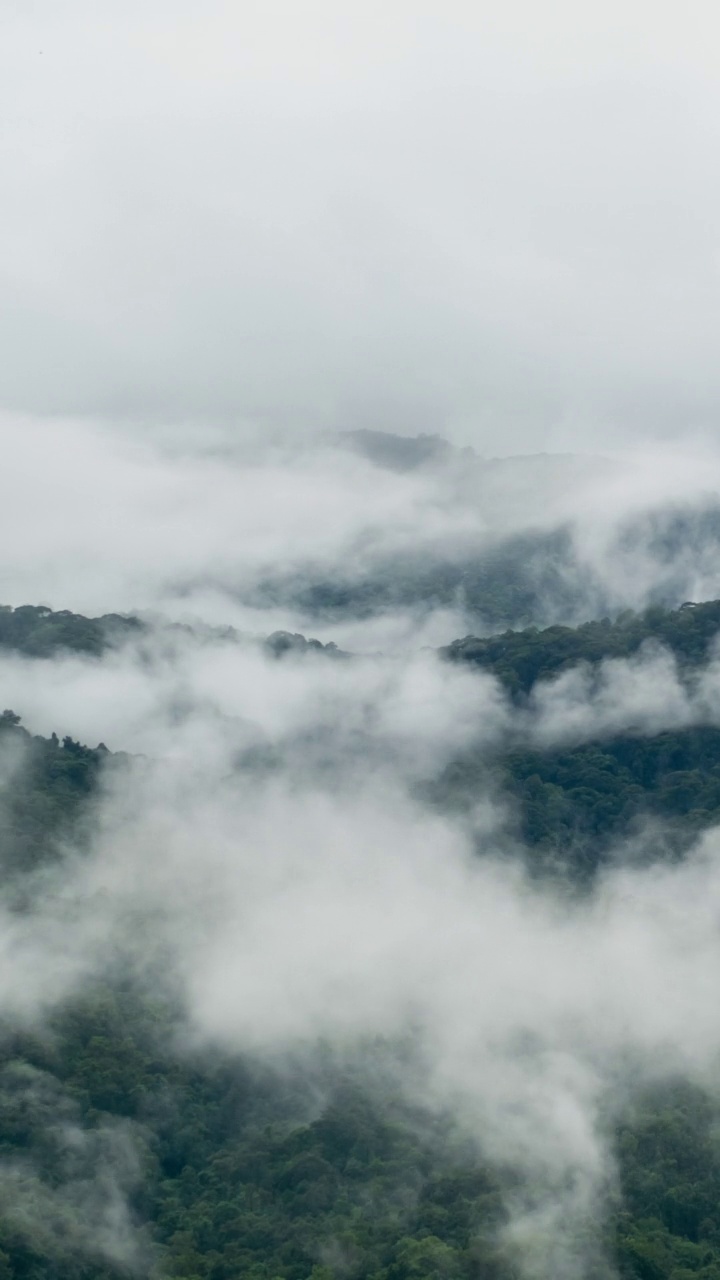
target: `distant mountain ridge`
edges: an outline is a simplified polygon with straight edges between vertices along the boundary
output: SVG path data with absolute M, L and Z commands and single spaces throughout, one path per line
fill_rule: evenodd
M 275 631 L 265 638 L 248 636 L 231 626 L 214 626 L 172 622 L 165 619 L 151 619 L 129 614 L 107 614 L 96 617 L 89 617 L 67 610 L 54 611 L 47 606 L 22 605 L 15 607 L 0 604 L 0 650 L 12 651 L 34 658 L 44 658 L 65 652 L 70 652 L 99 657 L 109 649 L 116 648 L 130 641 L 149 637 L 156 628 L 169 638 L 186 636 L 201 640 L 262 643 L 268 652 L 277 658 L 289 653 L 324 653 L 333 657 L 349 656 L 333 642 L 325 644 L 316 639 L 282 630 Z
M 364 456 L 375 465 L 399 472 L 411 471 L 428 464 L 447 460 L 458 451 L 447 441 L 438 435 L 404 436 L 392 433 L 362 428 L 334 434 L 332 440 L 338 445 Z M 467 449 L 464 453 L 474 456 L 473 450 Z

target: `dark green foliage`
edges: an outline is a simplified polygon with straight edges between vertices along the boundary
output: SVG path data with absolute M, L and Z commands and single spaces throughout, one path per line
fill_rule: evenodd
M 0 649 L 12 650 L 34 657 L 47 657 L 59 651 L 68 650 L 98 656 L 114 643 L 144 631 L 144 624 L 137 618 L 114 614 L 91 619 L 65 610 L 55 612 L 44 606 L 20 606 L 14 609 L 3 604 L 0 608 Z
M 95 990 L 54 1017 L 52 1041 L 10 1034 L 0 1046 L 0 1157 L 19 1161 L 33 1174 L 35 1203 L 57 1202 L 53 1212 L 75 1214 L 67 1229 L 77 1250 L 73 1254 L 66 1236 L 50 1237 L 43 1222 L 17 1210 L 11 1198 L 4 1218 L 0 1211 L 0 1241 L 13 1275 L 53 1274 L 60 1280 L 123 1274 L 123 1268 L 98 1259 L 81 1197 L 90 1193 L 82 1180 L 69 1185 L 69 1161 L 59 1126 L 74 1126 L 83 1139 L 74 1139 L 92 1170 L 98 1152 L 118 1131 L 133 1143 L 141 1168 L 128 1189 L 129 1230 L 162 1275 L 226 1278 L 249 1274 L 260 1279 L 374 1275 L 386 1278 L 497 1275 L 491 1238 L 503 1217 L 500 1183 L 447 1124 L 414 1112 L 395 1097 L 373 1098 L 347 1072 L 307 1067 L 285 1076 L 231 1058 L 178 1055 L 173 1048 L 173 1008 L 116 985 Z M 488 1270 L 477 1270 L 484 1257 Z
M 647 738 L 620 737 L 599 745 L 584 745 L 567 752 L 515 753 L 507 758 L 506 767 L 524 807 L 523 834 L 532 844 L 552 841 L 564 845 L 579 837 L 591 843 L 625 834 L 638 817 L 651 815 L 685 827 L 690 835 L 720 818 L 720 729 L 701 727 Z
M 235 1058 L 175 1052 L 175 1007 L 118 983 L 91 991 L 53 1017 L 52 1038 L 7 1032 L 0 1040 L 0 1167 L 24 1171 L 21 1191 L 5 1195 L 0 1217 L 0 1262 L 9 1276 L 74 1280 L 117 1280 L 128 1273 L 125 1262 L 102 1254 L 92 1219 L 103 1207 L 92 1191 L 108 1161 L 114 1161 L 125 1202 L 124 1239 L 128 1257 L 139 1257 L 141 1274 L 231 1280 L 236 1276 L 365 1280 L 513 1280 L 517 1273 L 503 1256 L 498 1233 L 505 1220 L 504 1197 L 513 1175 L 488 1168 L 450 1122 L 414 1111 L 389 1088 L 379 1098 L 344 1069 L 306 1065 L 288 1074 Z M 611 1140 L 617 1158 L 621 1198 L 604 1220 L 604 1247 L 626 1280 L 684 1280 L 686 1275 L 720 1278 L 720 1112 L 715 1101 L 689 1085 L 679 1084 L 648 1092 L 626 1111 Z M 123 1183 L 121 1145 L 133 1148 L 132 1172 Z
M 460 608 L 477 619 L 478 630 L 539 626 L 614 613 L 621 605 L 612 586 L 612 575 L 592 563 L 578 546 L 572 524 L 548 530 L 536 529 L 473 546 L 448 540 L 422 545 L 414 552 L 387 554 L 380 542 L 365 537 L 347 551 L 341 564 L 329 570 L 323 563 L 297 563 L 289 573 L 270 570 L 259 584 L 239 589 L 241 597 L 249 602 L 290 605 L 328 622 L 347 617 L 369 617 L 398 608 L 422 613 L 441 607 Z M 613 544 L 605 550 L 609 564 L 616 558 L 629 582 L 640 564 L 643 574 L 651 564 L 653 584 L 645 597 L 652 606 L 679 607 L 699 574 L 710 577 L 720 554 L 720 505 L 712 499 L 704 507 L 666 508 L 635 518 L 619 527 Z M 394 438 L 401 458 L 419 443 Z M 466 471 L 466 462 L 456 456 L 456 479 Z M 480 464 L 480 469 L 489 479 L 496 464 Z M 535 459 L 542 476 L 542 458 Z
M 682 1083 L 647 1094 L 633 1115 L 620 1126 L 616 1146 L 621 1177 L 622 1207 L 617 1220 L 617 1256 L 621 1276 L 648 1280 L 688 1280 L 692 1277 L 715 1280 L 720 1276 L 720 1151 L 718 1106 L 703 1093 Z
M 528 694 L 536 681 L 550 678 L 580 663 L 596 664 L 604 659 L 631 657 L 648 641 L 660 642 L 674 653 L 681 667 L 688 668 L 703 663 L 720 628 L 720 600 L 703 604 L 688 604 L 673 612 L 654 605 L 640 614 L 625 612 L 612 624 L 609 619 L 586 623 L 576 628 L 556 626 L 540 630 L 534 627 L 484 638 L 470 637 L 455 641 L 439 652 L 449 660 L 470 663 L 495 675 L 514 694 Z
M 638 833 L 649 818 L 663 821 L 663 835 L 652 840 L 656 856 L 677 855 L 702 829 L 720 821 L 720 730 L 709 725 L 651 735 L 627 734 L 600 741 L 543 750 L 507 749 L 491 760 L 485 751 L 455 761 L 426 793 L 437 803 L 456 805 L 470 802 L 489 787 L 506 795 L 516 822 L 515 832 L 530 849 L 532 866 L 541 870 L 564 868 L 577 878 L 588 879 L 612 851 L 613 842 Z M 626 613 L 614 623 L 605 620 L 571 628 L 530 629 L 482 639 L 466 638 L 441 651 L 450 661 L 470 663 L 497 676 L 518 702 L 527 705 L 537 681 L 549 680 L 583 662 L 593 667 L 607 659 L 632 657 L 644 644 L 660 642 L 675 654 L 682 677 L 689 682 L 711 655 L 720 626 L 720 601 L 668 611 L 655 606 L 639 615 Z
M 649 820 L 662 820 L 662 831 L 655 830 L 650 846 L 653 857 L 676 856 L 706 827 L 720 822 L 720 729 L 704 726 L 645 737 L 624 736 L 560 750 L 512 751 L 489 762 L 486 757 L 471 755 L 447 768 L 439 781 L 424 790 L 433 802 L 452 807 L 466 805 L 491 789 L 504 794 L 515 821 L 515 832 L 528 848 L 532 866 L 538 869 L 566 869 L 574 878 L 588 879 L 611 854 L 615 842 L 640 833 Z
M 141 992 L 125 974 L 112 973 L 54 1014 L 40 1035 L 18 1026 L 0 1027 L 0 1280 L 124 1280 L 131 1275 L 196 1280 L 518 1280 L 499 1243 L 513 1171 L 489 1168 L 448 1119 L 413 1110 L 392 1083 L 369 1086 L 362 1072 L 320 1056 L 282 1070 L 218 1052 L 198 1053 L 177 1045 L 183 1010 L 160 976 Z M 664 852 L 676 857 L 697 831 L 720 818 L 720 730 L 702 726 L 652 737 L 624 736 L 553 751 L 514 749 L 493 760 L 478 757 L 456 762 L 435 787 L 432 799 L 455 805 L 491 786 L 511 797 L 518 830 L 539 870 L 561 868 L 586 882 L 610 854 L 614 840 L 656 817 L 666 833 Z M 604 1249 L 623 1280 L 720 1280 L 720 1112 L 716 1100 L 680 1082 L 635 1098 L 611 1134 L 621 1193 L 616 1206 L 597 1206 Z M 66 739 L 32 737 L 8 710 L 0 717 L 1 841 L 5 892 L 71 841 L 79 846 L 104 769 L 123 767 L 123 758 Z M 720 622 L 720 603 L 670 613 L 660 610 L 581 628 L 510 634 L 449 655 L 494 671 L 519 698 L 570 663 L 632 654 L 650 637 L 671 646 L 687 675 L 706 658 Z
M 452 1275 L 469 1275 L 469 1251 L 476 1231 L 490 1231 L 501 1215 L 498 1186 L 487 1173 L 449 1164 L 447 1146 L 438 1136 L 432 1144 L 415 1133 L 412 1117 L 399 1110 L 390 1119 L 356 1089 L 341 1088 L 316 1119 L 305 1123 L 270 1124 L 261 1129 L 256 1119 L 225 1140 L 208 1159 L 201 1177 L 186 1167 L 179 1179 L 163 1185 L 159 1225 L 174 1257 L 173 1273 L 184 1275 L 191 1259 L 192 1274 L 279 1276 L 302 1280 L 317 1266 L 328 1266 L 330 1276 L 345 1270 L 351 1275 L 433 1276 L 432 1259 L 439 1252 Z M 425 1254 L 425 1270 L 414 1269 L 409 1258 Z
M 121 767 L 126 757 L 119 755 L 111 756 L 102 743 L 93 750 L 66 736 L 61 743 L 54 733 L 50 739 L 30 735 L 19 723 L 19 716 L 7 709 L 0 717 L 0 868 L 4 877 L 30 871 L 57 851 L 59 844 L 72 838 L 76 843 L 82 839 L 83 823 L 88 814 L 88 804 L 97 787 L 103 767 Z
M 151 635 L 151 625 L 136 616 L 111 614 L 91 619 L 65 610 L 55 612 L 43 606 L 21 606 L 15 609 L 0 604 L 0 650 L 14 651 L 32 658 L 48 658 L 64 652 L 72 652 L 98 658 L 109 649 Z M 155 624 L 157 632 L 169 644 L 178 639 L 192 639 L 196 642 L 208 641 L 235 643 L 243 639 L 234 627 L 213 627 L 198 623 L 192 625 L 159 621 Z M 286 652 L 301 654 L 308 652 L 325 654 L 330 657 L 348 657 L 333 643 L 322 644 L 319 640 L 284 631 L 276 631 L 264 641 L 266 652 L 280 658 Z

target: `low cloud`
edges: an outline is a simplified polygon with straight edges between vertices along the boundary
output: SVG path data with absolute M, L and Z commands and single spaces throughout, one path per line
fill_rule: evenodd
M 5 417 L 7 453 L 0 531 L 13 550 L 0 575 L 0 597 L 8 604 L 37 603 L 89 613 L 158 609 L 173 618 L 198 617 L 260 635 L 282 629 L 314 633 L 358 650 L 449 642 L 455 635 L 531 621 L 573 621 L 650 602 L 710 598 L 720 593 L 717 550 L 720 524 L 712 488 L 720 472 L 712 454 L 686 464 L 671 454 L 629 455 L 607 462 L 541 457 L 490 462 L 451 454 L 451 463 L 399 474 L 327 443 L 267 441 L 222 430 L 204 446 L 194 433 L 169 439 L 109 424 Z
M 308 1061 L 318 1041 L 351 1058 L 380 1038 L 391 1063 L 395 1045 L 413 1045 L 414 1068 L 402 1076 L 412 1099 L 459 1117 L 485 1157 L 521 1175 L 504 1241 L 528 1276 L 588 1274 L 605 1208 L 617 1191 L 608 1122 L 634 1089 L 679 1074 L 711 1088 L 720 1050 L 714 997 L 720 975 L 720 844 L 711 830 L 681 865 L 623 868 L 622 849 L 591 895 L 579 899 L 526 879 L 520 864 L 503 856 L 503 814 L 481 794 L 472 839 L 461 821 L 429 812 L 412 799 L 412 784 L 469 744 L 490 751 L 520 731 L 528 710 L 512 710 L 492 677 L 449 667 L 432 657 L 338 662 L 314 655 L 277 661 L 255 646 L 204 647 L 186 639 L 175 659 L 141 664 L 127 652 L 100 661 L 35 662 L 39 714 L 70 713 L 74 699 L 86 718 L 124 707 L 114 724 L 134 725 L 135 743 L 155 751 L 107 786 L 89 855 L 72 854 L 42 873 L 42 893 L 22 916 L 3 911 L 4 960 L 0 1007 L 3 1016 L 33 1022 L 116 962 L 142 982 L 157 983 L 160 971 L 182 995 L 186 1019 L 179 1039 L 275 1063 Z M 575 670 L 536 690 L 531 731 L 547 743 L 583 734 L 657 730 L 659 708 L 677 725 L 692 707 L 666 652 L 649 650 L 630 661 L 607 664 L 594 678 Z M 271 769 L 237 769 L 238 752 L 263 740 L 276 748 Z M 187 692 L 185 716 L 169 716 L 179 685 Z
M 55 1077 L 22 1062 L 8 1061 L 0 1071 L 0 1108 L 8 1130 L 20 1123 L 27 1139 L 24 1156 L 0 1162 L 0 1185 L 4 1234 L 19 1240 L 40 1266 L 91 1258 L 116 1264 L 133 1274 L 143 1274 L 152 1262 L 152 1247 L 135 1220 L 129 1199 L 142 1180 L 143 1162 L 148 1160 L 147 1142 L 141 1126 L 126 1120 L 106 1123 L 87 1130 L 79 1122 L 77 1102 L 65 1093 Z

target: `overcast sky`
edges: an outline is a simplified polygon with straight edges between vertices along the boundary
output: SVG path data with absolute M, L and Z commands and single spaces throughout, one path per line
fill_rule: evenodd
M 435 430 L 493 453 L 604 445 L 637 437 L 688 439 L 713 432 L 720 402 L 720 368 L 715 349 L 720 322 L 719 23 L 711 0 L 683 4 L 468 1 L 204 0 L 4 0 L 0 33 L 0 275 L 0 403 L 13 411 L 235 422 L 302 430 L 366 426 L 410 432 Z
M 716 832 L 677 867 L 608 870 L 594 898 L 556 902 L 507 860 L 506 806 L 479 786 L 472 814 L 457 821 L 421 807 L 419 788 L 465 751 L 507 740 L 553 746 L 720 721 L 720 668 L 714 658 L 688 691 L 667 654 L 653 651 L 589 674 L 569 670 L 519 712 L 493 680 L 406 650 L 447 642 L 469 629 L 461 605 L 326 625 L 250 590 L 273 574 L 372 584 L 373 568 L 416 554 L 469 555 L 507 534 L 573 523 L 577 563 L 617 606 L 641 607 L 661 584 L 670 602 L 720 595 L 714 515 L 720 456 L 709 457 L 720 406 L 720 20 L 711 1 L 550 0 L 1 0 L 0 14 L 0 430 L 3 446 L 0 601 L 96 611 L 152 608 L 260 633 L 290 625 L 369 654 L 350 663 L 271 661 L 264 650 L 164 634 L 104 660 L 0 661 L 0 692 L 34 732 L 57 731 L 148 755 L 100 805 L 93 855 L 58 865 L 38 912 L 11 910 L 0 892 L 0 1015 L 59 1001 L 121 945 L 162 954 L 186 995 L 195 1034 L 238 1048 L 292 1048 L 317 1035 L 338 1046 L 411 1026 L 421 1033 L 432 1100 L 455 1104 L 492 1155 L 518 1162 L 546 1217 L 547 1259 L 538 1257 L 538 1222 L 527 1209 L 512 1221 L 530 1240 L 525 1275 L 583 1275 L 572 1232 L 594 1221 L 611 1168 L 599 1118 L 631 1062 L 640 1083 L 682 1069 L 699 1080 L 718 1063 L 720 844 Z M 441 434 L 488 454 L 635 449 L 631 465 L 553 459 L 395 474 L 342 450 L 290 448 L 276 437 L 359 427 Z M 251 747 L 275 763 L 238 786 L 237 752 Z M 676 504 L 678 522 L 653 522 L 655 508 Z M 275 444 L 256 453 L 258 430 Z M 592 609 L 579 589 L 578 618 Z

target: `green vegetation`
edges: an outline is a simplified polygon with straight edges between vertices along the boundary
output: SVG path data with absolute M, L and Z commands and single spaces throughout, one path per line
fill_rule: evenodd
M 0 867 L 5 885 L 8 879 L 35 869 L 41 863 L 57 853 L 63 842 L 72 839 L 75 844 L 81 843 L 91 800 L 97 788 L 101 772 L 106 767 L 118 768 L 126 758 L 120 753 L 110 754 L 103 743 L 93 750 L 66 736 L 61 743 L 55 733 L 48 739 L 30 735 L 19 723 L 19 715 L 6 709 L 0 716 Z
M 345 1071 L 324 1067 L 289 1078 L 216 1053 L 211 1059 L 173 1053 L 170 1003 L 153 1003 L 126 986 L 100 987 L 64 1009 L 53 1021 L 53 1042 L 15 1033 L 0 1044 L 0 1155 L 25 1169 L 35 1205 L 46 1212 L 35 1221 L 14 1210 L 11 1198 L 0 1217 L 0 1276 L 100 1279 L 125 1274 L 125 1267 L 93 1256 L 92 1232 L 82 1200 L 115 1138 L 124 1133 L 139 1152 L 140 1166 L 126 1184 L 132 1219 L 126 1226 L 125 1252 L 140 1248 L 144 1255 L 143 1273 L 224 1280 L 241 1275 L 263 1280 L 371 1274 L 386 1280 L 441 1276 L 495 1274 L 490 1236 L 503 1217 L 499 1180 L 480 1165 L 450 1126 L 414 1112 L 398 1099 L 378 1103 Z M 72 1155 L 61 1132 L 48 1130 L 48 1111 L 76 1131 Z
M 513 537 L 492 548 L 443 555 L 427 547 L 420 552 L 373 557 L 364 563 L 365 556 L 349 557 L 345 569 L 329 572 L 321 564 L 296 565 L 291 572 L 268 576 L 248 596 L 248 601 L 261 607 L 289 606 L 329 624 L 345 618 L 367 618 L 396 610 L 428 611 L 440 608 L 461 608 L 474 615 L 487 627 L 522 626 L 547 617 L 574 616 L 581 601 L 592 614 L 604 611 L 610 606 L 602 589 L 578 563 L 569 529 Z
M 148 623 L 136 616 L 111 614 L 90 618 L 66 610 L 54 611 L 46 607 L 25 605 L 15 608 L 0 604 L 0 650 L 15 652 L 31 658 L 47 658 L 64 653 L 73 653 L 100 658 L 107 650 L 148 635 L 151 631 Z M 291 652 L 298 654 L 310 651 L 333 657 L 348 656 L 332 642 L 324 644 L 316 639 L 285 631 L 276 631 L 265 639 L 264 644 L 268 653 L 277 658 Z M 243 638 L 234 627 L 214 627 L 198 623 L 191 625 L 179 623 L 162 622 L 157 624 L 166 638 L 192 638 L 197 641 L 207 640 L 237 642 Z
M 320 1048 L 290 1071 L 224 1053 L 177 1048 L 183 1010 L 163 974 L 141 985 L 121 964 L 109 964 L 94 986 L 56 1010 L 41 1033 L 13 1024 L 0 1025 L 0 1280 L 116 1280 L 133 1275 L 189 1280 L 517 1280 L 517 1271 L 500 1244 L 508 1195 L 518 1175 L 510 1168 L 489 1168 L 452 1121 L 412 1108 L 380 1071 L 354 1070 Z M 634 832 L 647 817 L 663 820 L 666 854 L 676 857 L 699 829 L 720 819 L 720 729 L 700 726 L 650 737 L 624 735 L 560 750 L 514 749 L 493 760 L 471 756 L 451 766 L 431 791 L 432 801 L 458 806 L 491 785 L 513 799 L 518 829 L 539 871 L 558 870 L 589 881 L 619 836 Z M 715 1097 L 675 1081 L 621 1106 L 607 1120 L 618 1165 L 619 1195 L 600 1208 L 604 1250 L 622 1280 L 720 1280 L 720 1105 Z M 0 717 L 0 843 L 6 898 L 14 912 L 28 910 L 27 899 L 12 890 L 24 874 L 61 855 L 65 841 L 81 846 L 103 771 L 123 767 L 124 757 L 66 739 L 32 737 L 9 710 Z M 676 611 L 653 610 L 607 622 L 456 642 L 445 655 L 495 673 L 520 702 L 528 697 L 536 680 L 550 678 L 574 663 L 630 656 L 651 638 L 671 647 L 687 679 L 707 658 L 720 623 L 720 602 Z M 4 645 L 42 656 L 61 646 L 96 655 L 104 620 L 72 620 L 64 631 L 48 611 L 4 611 Z M 277 650 L 308 648 L 301 637 L 279 635 Z
M 322 653 L 329 657 L 344 658 L 351 656 L 346 652 L 340 649 L 332 642 L 324 644 L 316 639 L 306 637 L 298 633 L 292 633 L 285 631 L 276 631 L 264 640 L 265 649 L 275 657 L 280 658 L 287 654 Z
M 16 651 L 31 657 L 46 657 L 63 650 L 99 656 L 111 645 L 145 630 L 138 618 L 114 614 L 104 615 L 98 618 L 88 618 L 67 610 L 53 611 L 47 607 L 26 605 L 15 608 L 0 604 L 0 649 Z
M 542 630 L 532 627 L 486 638 L 468 637 L 454 642 L 439 652 L 449 660 L 473 664 L 499 678 L 513 694 L 528 694 L 536 681 L 550 678 L 580 663 L 596 664 L 604 659 L 631 657 L 648 641 L 659 642 L 672 651 L 683 669 L 697 666 L 707 660 L 710 648 L 720 629 L 720 601 L 701 604 L 688 603 L 674 612 L 654 605 L 638 615 L 628 610 L 613 623 L 607 618 L 597 622 L 589 622 L 576 628 L 554 626 Z
M 621 1276 L 652 1280 L 716 1280 L 720 1273 L 720 1149 L 717 1103 L 685 1084 L 679 1083 L 649 1092 L 631 1118 L 619 1126 L 616 1142 L 623 1205 L 616 1218 L 616 1254 Z
M 237 1058 L 174 1053 L 174 1012 L 171 1000 L 151 1000 L 118 979 L 70 1003 L 53 1018 L 51 1039 L 7 1031 L 0 1038 L 0 1160 L 13 1171 L 0 1207 L 0 1275 L 32 1280 L 118 1280 L 136 1267 L 145 1275 L 228 1280 L 245 1275 L 257 1280 L 330 1280 L 337 1276 L 393 1280 L 514 1280 L 516 1271 L 503 1255 L 498 1234 L 505 1220 L 504 1192 L 514 1184 L 512 1172 L 488 1168 L 447 1119 L 422 1114 L 385 1089 L 381 1100 L 347 1070 L 327 1063 L 286 1075 Z M 607 1215 L 603 1244 L 626 1280 L 717 1280 L 720 1275 L 720 1109 L 708 1096 L 686 1084 L 654 1089 L 614 1127 L 622 1199 Z M 127 1216 L 112 1215 L 113 1194 L 127 1198 Z M 99 1255 L 100 1240 L 111 1256 Z
M 618 580 L 633 581 L 639 565 L 652 566 L 648 604 L 674 609 L 686 599 L 690 583 L 702 576 L 711 581 L 720 555 L 720 504 L 712 497 L 701 505 L 667 507 L 637 515 L 618 527 L 614 540 L 605 550 L 607 569 L 599 570 L 582 554 L 572 524 L 530 530 L 471 546 L 435 539 L 423 543 L 421 535 L 416 551 L 388 551 L 365 538 L 330 569 L 321 562 L 296 563 L 290 571 L 269 572 L 257 587 L 240 594 L 249 604 L 291 606 L 330 624 L 340 619 L 373 617 L 388 611 L 411 610 L 421 614 L 440 608 L 462 609 L 482 631 L 538 626 L 616 613 L 620 605 L 613 588 L 612 562 L 618 565 Z M 430 436 L 410 439 L 373 432 L 347 433 L 346 443 L 380 466 L 406 471 L 435 462 L 452 469 L 464 502 L 470 493 L 481 510 L 484 478 L 493 486 L 492 474 L 505 468 L 509 460 L 474 460 Z M 554 462 L 539 455 L 520 468 L 521 485 L 534 486 L 553 474 Z M 567 485 L 572 485 L 572 468 L 565 473 Z M 514 462 L 507 476 L 512 491 Z
M 705 724 L 648 736 L 627 733 L 590 742 L 540 750 L 514 747 L 491 759 L 486 752 L 472 752 L 451 764 L 426 792 L 435 803 L 466 806 L 489 788 L 506 796 L 515 823 L 514 832 L 528 848 L 533 869 L 563 871 L 587 881 L 610 856 L 617 841 L 639 835 L 648 821 L 656 820 L 652 846 L 653 856 L 677 856 L 702 829 L 720 822 L 720 729 Z M 538 681 L 552 679 L 582 663 L 596 668 L 603 660 L 632 657 L 647 643 L 661 643 L 675 655 L 681 677 L 689 682 L 710 656 L 720 627 L 720 601 L 668 611 L 654 606 L 641 614 L 626 613 L 613 623 L 606 619 L 573 628 L 528 629 L 482 639 L 467 637 L 440 651 L 450 661 L 472 664 L 500 679 L 516 702 L 526 705 Z
M 527 848 L 531 867 L 538 872 L 559 871 L 585 882 L 612 856 L 618 840 L 641 836 L 644 828 L 655 820 L 647 848 L 640 838 L 638 853 L 655 858 L 679 855 L 704 828 L 720 823 L 720 729 L 702 726 L 644 737 L 626 735 L 562 750 L 515 750 L 492 759 L 472 753 L 448 766 L 438 781 L 422 789 L 431 802 L 450 807 L 466 807 L 490 789 L 506 798 L 514 832 Z

